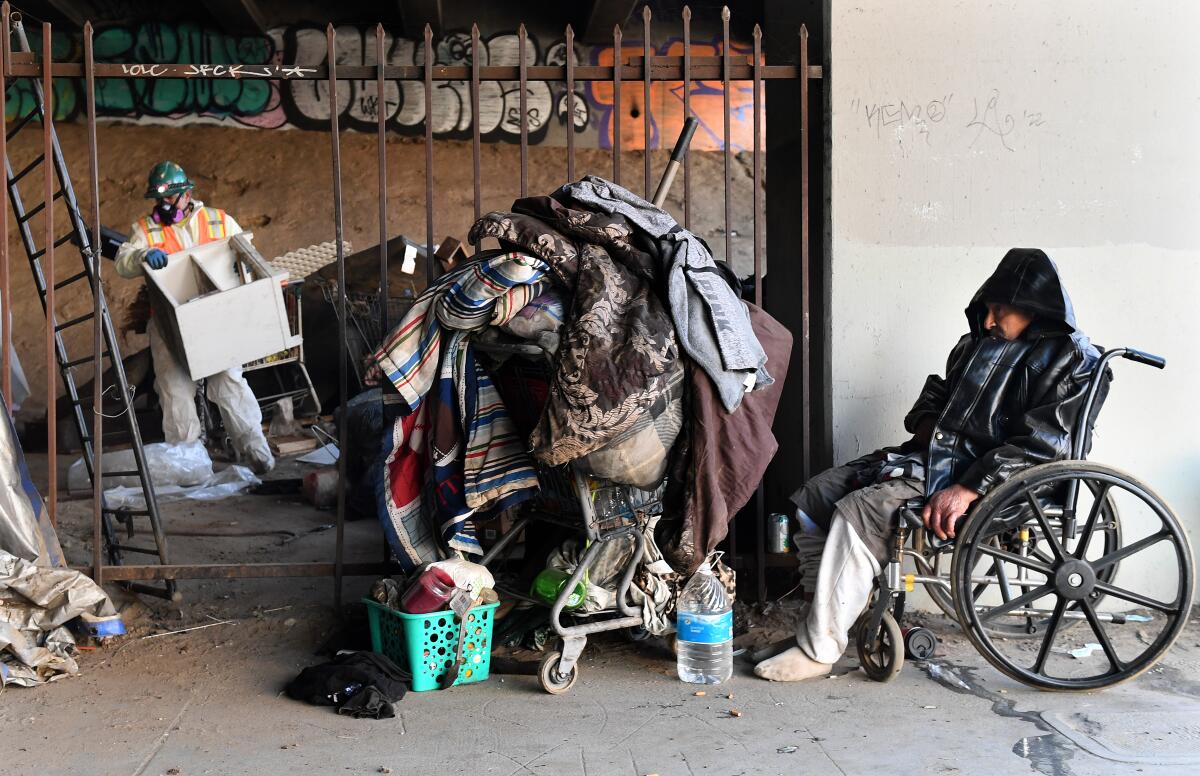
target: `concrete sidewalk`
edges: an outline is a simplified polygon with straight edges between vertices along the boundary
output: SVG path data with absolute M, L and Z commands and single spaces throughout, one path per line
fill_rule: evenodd
M 275 774 L 344 773 L 548 775 L 743 774 L 1177 774 L 1200 771 L 1200 625 L 1191 624 L 1159 667 L 1129 684 L 1093 694 L 1042 693 L 1012 682 L 990 667 L 944 617 L 924 620 L 944 638 L 940 656 L 928 664 L 909 663 L 892 684 L 873 684 L 848 657 L 832 676 L 797 686 L 759 681 L 740 661 L 729 684 L 703 688 L 678 682 L 671 654 L 614 638 L 589 641 L 576 688 L 562 698 L 543 694 L 532 675 L 493 675 L 486 683 L 405 696 L 391 721 L 356 720 L 282 696 L 282 686 L 304 667 L 323 661 L 313 651 L 338 628 L 332 607 L 332 581 L 324 579 L 181 582 L 182 609 L 149 598 L 127 610 L 131 635 L 114 645 L 80 656 L 82 675 L 32 689 L 10 687 L 0 695 L 0 774 Z M 166 509 L 174 559 L 181 561 L 307 561 L 332 557 L 333 531 L 319 531 L 332 517 L 285 497 L 253 496 L 206 504 L 172 504 Z M 69 558 L 87 563 L 90 502 L 69 500 L 60 507 L 60 532 Z M 371 560 L 380 556 L 377 524 L 347 523 L 348 560 Z M 354 600 L 367 590 L 369 579 L 350 579 L 344 600 Z M 143 636 L 200 625 L 212 627 L 149 639 Z
M 32 690 L 10 688 L 0 699 L 0 770 L 7 774 L 141 774 L 388 773 L 582 774 L 836 774 L 915 773 L 1061 774 L 1182 773 L 1200 767 L 1200 682 L 1196 682 L 1200 629 L 1193 625 L 1160 668 L 1129 685 L 1091 695 L 1037 693 L 1005 679 L 982 661 L 961 638 L 948 638 L 944 656 L 928 664 L 909 663 L 893 684 L 874 684 L 847 659 L 835 676 L 801 685 L 774 685 L 757 679 L 740 663 L 732 681 L 696 697 L 697 687 L 678 682 L 670 656 L 615 642 L 592 642 L 584 656 L 580 681 L 568 696 L 542 694 L 532 676 L 494 676 L 484 684 L 405 696 L 395 720 L 369 721 L 338 717 L 331 708 L 310 707 L 279 694 L 284 683 L 316 658 L 310 652 L 333 624 L 328 606 L 294 604 L 300 591 L 308 597 L 325 591 L 325 584 L 276 580 L 225 593 L 217 620 L 237 615 L 237 621 L 184 634 L 128 641 L 121 647 L 84 656 L 82 676 Z M 198 608 L 179 627 L 213 620 Z

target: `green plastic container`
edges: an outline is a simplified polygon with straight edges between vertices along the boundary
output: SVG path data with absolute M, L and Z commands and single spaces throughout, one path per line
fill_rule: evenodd
M 369 599 L 363 599 L 367 606 L 373 651 L 384 655 L 412 673 L 412 691 L 420 692 L 438 689 L 441 681 L 454 662 L 459 630 L 459 618 L 450 610 L 424 614 L 409 614 L 395 610 Z M 476 606 L 467 613 L 468 627 L 463 647 L 463 665 L 454 686 L 483 681 L 489 676 L 494 615 L 499 603 Z

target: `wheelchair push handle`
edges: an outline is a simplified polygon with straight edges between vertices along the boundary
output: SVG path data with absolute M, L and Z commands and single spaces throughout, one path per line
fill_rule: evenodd
M 1164 369 L 1166 365 L 1166 358 L 1146 352 L 1130 348 L 1125 348 L 1122 356 L 1126 359 L 1130 360 L 1160 369 Z

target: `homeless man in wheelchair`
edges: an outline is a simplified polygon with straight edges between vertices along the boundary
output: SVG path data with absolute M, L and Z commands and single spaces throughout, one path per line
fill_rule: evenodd
M 800 553 L 810 543 L 822 549 L 811 606 L 797 633 L 797 645 L 756 665 L 755 674 L 772 681 L 798 681 L 827 674 L 847 647 L 847 633 L 869 601 L 874 580 L 888 556 L 900 509 L 913 499 L 925 500 L 921 514 L 927 531 L 944 540 L 954 536 L 958 519 L 983 495 L 1024 468 L 1070 456 L 1072 432 L 1100 354 L 1076 324 L 1070 300 L 1049 257 L 1039 249 L 1011 249 L 965 308 L 970 328 L 949 353 L 945 378 L 931 375 L 903 424 L 913 437 L 898 448 L 885 448 L 814 476 L 791 498 L 801 513 L 825 532 L 824 542 L 799 542 Z M 1092 413 L 1098 412 L 1107 379 Z

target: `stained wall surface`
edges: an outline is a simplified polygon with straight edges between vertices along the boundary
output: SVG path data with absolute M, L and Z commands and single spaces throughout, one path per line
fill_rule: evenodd
M 1200 389 L 1195 302 L 1200 286 L 1200 64 L 1192 36 L 1200 21 L 1200 7 L 1192 3 L 1005 0 L 989 3 L 924 0 L 901 4 L 880 1 L 831 4 L 833 391 L 835 457 L 839 460 L 906 438 L 901 422 L 928 372 L 942 372 L 947 351 L 967 328 L 961 310 L 1007 249 L 1014 246 L 1043 247 L 1058 263 L 1083 329 L 1101 346 L 1129 345 L 1162 354 L 1170 361 L 1164 372 L 1121 361 L 1090 457 L 1134 472 L 1158 489 L 1194 533 L 1200 533 L 1200 423 L 1194 408 Z M 1121 572 L 1147 574 L 1165 584 L 1167 570 L 1148 566 Z

